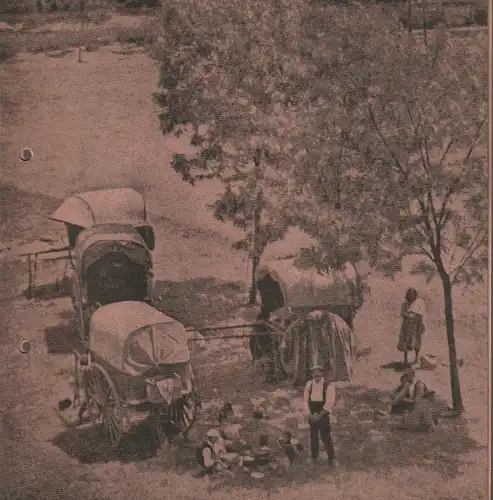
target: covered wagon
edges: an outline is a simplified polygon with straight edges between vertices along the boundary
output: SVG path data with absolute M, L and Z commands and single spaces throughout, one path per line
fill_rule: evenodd
M 188 432 L 195 420 L 199 401 L 188 343 L 187 332 L 182 324 L 143 302 L 127 301 L 102 306 L 92 315 L 88 346 L 84 356 L 76 355 L 76 373 L 85 394 L 85 401 L 81 409 L 80 415 L 87 411 L 94 425 L 99 425 L 110 444 L 116 446 L 132 424 L 132 417 L 138 414 L 147 413 L 160 439 L 172 439 L 175 435 Z
M 146 205 L 143 195 L 134 189 L 130 188 L 117 188 L 91 191 L 75 194 L 67 198 L 49 218 L 66 224 L 69 247 L 73 249 L 77 243 L 77 236 L 82 230 L 103 224 L 124 224 L 132 227 L 139 233 L 149 249 L 154 251 L 155 243 L 155 237 L 153 228 L 149 222 Z
M 127 225 L 107 223 L 83 230 L 77 235 L 75 248 L 73 254 L 73 268 L 68 277 L 73 307 L 75 312 L 77 328 L 80 336 L 84 341 L 87 337 L 90 319 L 92 314 L 98 307 L 113 303 L 128 301 L 139 301 L 151 303 L 154 285 L 153 262 L 151 253 L 141 235 L 133 228 Z
M 264 319 L 266 327 L 277 332 L 274 343 L 282 370 L 295 383 L 301 383 L 305 381 L 313 365 L 322 364 L 332 379 L 338 381 L 347 381 L 351 379 L 353 359 L 357 349 L 353 326 L 354 317 L 363 303 L 362 283 L 356 268 L 348 262 L 342 268 L 320 272 L 305 258 L 292 256 L 284 258 L 273 259 L 262 262 L 255 275 L 261 304 L 260 318 Z
M 351 263 L 346 263 L 342 268 L 321 272 L 300 257 L 289 257 L 281 259 L 274 259 L 261 263 L 256 273 L 256 281 L 261 301 L 262 308 L 270 313 L 277 312 L 278 316 L 287 317 L 293 312 L 308 311 L 319 308 L 330 311 L 342 317 L 348 324 L 352 328 L 355 315 L 363 303 L 362 285 L 356 268 Z

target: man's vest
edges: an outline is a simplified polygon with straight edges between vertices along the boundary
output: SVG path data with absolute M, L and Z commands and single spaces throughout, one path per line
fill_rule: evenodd
M 310 382 L 310 387 L 308 399 L 308 403 L 309 409 L 311 414 L 318 413 L 322 411 L 326 401 L 326 391 L 329 384 L 324 379 L 323 384 L 323 388 L 322 401 L 319 401 L 315 402 L 311 401 L 313 384 L 313 378 Z

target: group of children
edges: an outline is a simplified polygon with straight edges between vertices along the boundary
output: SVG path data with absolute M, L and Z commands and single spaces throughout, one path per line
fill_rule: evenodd
M 335 402 L 335 386 L 328 380 L 324 380 L 322 367 L 317 365 L 312 368 L 312 377 L 306 384 L 304 394 L 304 410 L 307 415 L 310 428 L 310 448 L 313 462 L 318 459 L 320 438 L 327 452 L 329 466 L 333 468 L 338 466 L 331 434 L 332 409 Z M 247 444 L 240 436 L 239 431 L 240 426 L 234 423 L 234 412 L 231 403 L 226 403 L 220 411 L 218 421 L 219 429 L 211 429 L 207 432 L 205 440 L 197 450 L 197 459 L 200 465 L 202 475 L 210 475 L 220 471 L 228 471 L 229 466 L 222 458 L 228 453 L 237 453 L 246 450 Z M 416 378 L 416 374 L 414 368 L 410 368 L 400 377 L 400 384 L 393 393 L 390 412 L 391 415 L 402 415 L 404 419 L 404 426 L 409 426 L 412 420 L 414 425 L 420 426 L 429 431 L 433 431 L 438 422 L 434 409 L 434 391 L 429 390 L 423 382 Z M 281 466 L 285 470 L 292 464 L 300 454 L 303 448 L 293 437 L 289 431 L 285 431 L 279 439 L 279 443 L 283 450 L 284 462 Z M 267 442 L 260 442 L 261 447 L 267 449 Z
M 239 426 L 234 423 L 234 412 L 231 404 L 227 403 L 220 409 L 218 421 L 220 428 L 207 430 L 204 442 L 196 449 L 196 457 L 200 467 L 200 474 L 204 476 L 209 476 L 219 472 L 228 472 L 230 466 L 224 461 L 224 456 L 228 453 L 238 453 L 247 449 L 247 445 L 246 441 L 242 439 L 239 433 Z M 284 458 L 283 468 L 287 469 L 301 453 L 303 447 L 294 440 L 291 432 L 286 431 L 279 437 L 279 443 L 283 450 Z M 267 462 L 268 460 L 268 440 L 267 436 L 261 436 L 259 444 L 259 457 L 261 451 L 265 452 Z

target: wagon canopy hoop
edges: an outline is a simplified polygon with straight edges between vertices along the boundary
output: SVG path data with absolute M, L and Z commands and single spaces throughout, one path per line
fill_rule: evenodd
M 136 226 L 143 226 L 147 224 L 147 211 L 144 196 L 133 188 L 118 188 L 116 189 L 107 189 L 84 192 L 69 196 L 49 218 L 56 221 L 85 228 L 107 223 L 124 223 Z
M 77 236 L 77 245 L 75 249 L 75 268 L 80 273 L 85 272 L 93 264 L 109 253 L 124 253 L 131 260 L 140 266 L 152 268 L 152 256 L 150 250 L 141 235 L 132 227 L 128 225 L 116 224 L 106 224 L 84 230 Z

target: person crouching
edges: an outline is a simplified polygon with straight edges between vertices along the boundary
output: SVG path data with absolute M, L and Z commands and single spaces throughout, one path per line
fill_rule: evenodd
M 196 457 L 201 468 L 201 476 L 209 476 L 226 468 L 221 460 L 221 456 L 223 451 L 223 446 L 221 437 L 219 431 L 215 429 L 210 429 L 206 435 L 206 439 L 198 449 Z
M 390 415 L 403 415 L 403 427 L 407 428 L 411 426 L 419 425 L 428 431 L 433 431 L 438 422 L 434 407 L 434 398 L 435 392 L 430 390 L 422 381 L 416 378 L 415 370 L 410 367 L 400 379 L 400 384 L 395 390 L 392 398 Z

